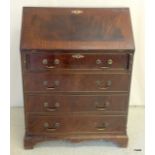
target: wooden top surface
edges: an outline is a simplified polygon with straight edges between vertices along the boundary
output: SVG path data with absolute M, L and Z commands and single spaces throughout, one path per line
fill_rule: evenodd
M 101 50 L 101 49 L 105 50 L 112 50 L 116 49 L 120 50 L 125 49 L 134 50 L 134 42 L 133 40 L 131 24 L 129 10 L 128 8 L 50 8 L 28 7 L 23 8 L 23 15 L 21 37 L 21 50 L 28 49 L 44 49 L 51 50 L 55 49 L 74 50 L 88 50 L 92 49 Z

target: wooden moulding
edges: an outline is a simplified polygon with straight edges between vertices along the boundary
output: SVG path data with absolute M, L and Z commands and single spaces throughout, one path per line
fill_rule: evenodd
M 78 143 L 83 141 L 98 140 L 109 141 L 115 143 L 117 146 L 125 148 L 126 146 L 127 148 L 128 142 L 128 136 L 126 135 L 106 135 L 96 134 L 92 135 L 94 134 L 89 135 L 85 134 L 79 135 L 73 134 L 75 135 L 69 135 L 63 136 L 63 137 L 58 135 L 56 136 L 52 135 L 54 136 L 33 136 L 25 135 L 24 140 L 24 148 L 27 149 L 33 149 L 35 145 L 35 144 L 46 141 L 57 140 L 66 140 L 74 143 Z

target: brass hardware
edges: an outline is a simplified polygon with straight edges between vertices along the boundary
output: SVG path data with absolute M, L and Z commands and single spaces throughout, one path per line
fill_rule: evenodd
M 59 102 L 56 102 L 55 105 L 56 107 L 60 107 L 60 106 Z
M 110 65 L 114 64 L 113 63 L 113 60 L 112 59 L 108 59 L 107 63 Z
M 84 55 L 80 54 L 75 54 L 71 56 L 74 58 L 79 59 L 86 57 Z
M 96 65 L 97 63 L 98 65 L 102 63 L 103 62 L 99 59 L 97 59 L 96 61 Z
M 54 83 L 55 86 L 59 86 L 60 83 L 59 80 L 55 80 Z
M 107 66 L 106 66 L 102 66 L 99 68 L 104 69 L 111 68 Z
M 60 127 L 60 123 L 56 123 L 55 122 L 54 127 Z
M 97 80 L 96 83 L 98 86 L 102 84 L 103 83 L 105 82 L 103 81 Z M 106 80 L 106 85 L 109 86 L 113 83 L 111 82 L 113 81 L 109 80 L 107 82 Z
M 45 67 L 48 69 L 52 69 L 56 67 L 54 66 L 48 66 L 47 63 L 48 65 L 48 60 L 47 59 L 43 59 L 42 62 L 43 65 L 47 65 Z M 61 62 L 60 61 L 59 59 L 55 59 L 54 62 L 55 65 L 57 65 Z
M 81 10 L 72 10 L 71 13 L 74 14 L 78 15 L 84 12 Z
M 45 66 L 46 68 L 51 69 L 55 68 L 55 66 Z
M 47 59 L 43 59 L 42 62 L 42 64 L 47 65 L 48 64 L 48 60 Z
M 48 81 L 43 81 L 43 85 L 47 85 L 48 83 Z
M 47 128 L 46 130 L 50 132 L 54 131 L 58 128 Z
M 96 102 L 96 108 L 98 111 L 102 111 L 106 110 L 106 109 L 109 104 L 109 103 L 110 102 L 106 101 L 103 106 L 99 106 L 98 102 L 97 104 Z
M 97 128 L 98 131 L 104 131 L 108 125 L 108 123 L 102 123 L 100 127 L 99 125 Z
M 58 102 L 56 102 L 54 107 L 48 107 L 48 103 L 46 102 L 44 102 L 44 106 L 46 109 L 46 110 L 51 112 L 56 111 L 59 106 L 60 106 Z
M 50 90 L 54 90 L 56 88 L 54 87 L 47 87 L 46 89 Z
M 48 107 L 48 102 L 44 102 L 43 105 L 44 103 L 44 107 Z
M 97 130 L 102 131 L 103 131 L 107 128 L 103 127 L 98 127 Z
M 99 80 L 97 80 L 96 83 L 98 85 L 99 89 L 101 89 L 105 90 L 109 88 L 110 88 L 110 87 L 112 83 L 112 81 L 110 80 L 107 81 L 104 87 L 100 87 L 100 84 L 101 86 L 103 82 Z
M 112 59 L 108 59 L 107 61 L 108 65 L 112 65 L 113 64 L 113 60 Z M 102 66 L 99 68 L 103 69 L 107 69 L 111 67 L 109 66 Z M 96 61 L 96 63 L 97 63 L 97 62 Z
M 97 85 L 101 85 L 101 81 L 99 80 L 97 80 L 96 83 Z
M 96 106 L 96 109 L 99 111 L 103 111 L 107 108 L 106 107 L 102 107 Z
M 60 127 L 60 123 L 55 123 L 51 126 L 53 127 L 49 127 L 49 125 L 46 121 L 44 124 L 44 126 L 46 129 L 46 131 L 52 132 L 56 130 L 57 130 L 58 127 Z
M 49 125 L 46 121 L 44 124 L 45 129 L 46 128 L 50 126 Z
M 60 61 L 59 59 L 55 59 L 54 62 L 55 65 L 57 65 L 61 62 Z
M 95 102 L 96 108 L 96 110 L 103 111 L 106 109 L 105 105 L 101 105 L 103 106 L 99 105 L 99 103 L 97 102 Z
M 108 81 L 107 82 L 105 87 L 99 87 L 99 89 L 101 89 L 105 90 L 109 88 L 110 88 L 110 87 L 112 83 L 110 80 Z
M 107 86 L 111 86 L 112 82 L 113 81 L 109 80 L 107 82 Z
M 43 81 L 43 85 L 48 87 L 46 87 L 46 89 L 51 90 L 56 89 L 57 85 L 58 87 L 60 83 L 58 80 L 56 80 L 52 83 L 54 83 L 53 86 L 47 86 L 48 85 L 48 81 Z
M 57 110 L 57 107 L 49 107 L 51 108 L 46 108 L 46 110 L 52 112 Z
M 105 90 L 109 88 L 111 86 L 108 86 L 104 87 L 99 87 L 99 89 Z

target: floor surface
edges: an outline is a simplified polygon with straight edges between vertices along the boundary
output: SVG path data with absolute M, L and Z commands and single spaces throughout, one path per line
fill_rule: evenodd
M 71 144 L 73 143 L 62 141 L 53 141 L 40 143 L 36 145 L 35 145 L 34 149 L 30 150 L 24 150 L 23 146 L 24 126 L 24 115 L 23 108 L 11 108 L 11 154 L 9 155 L 144 155 L 144 108 L 142 107 L 130 107 L 129 111 L 128 128 L 129 143 L 127 148 L 120 148 L 118 147 L 114 144 L 110 142 L 99 141 L 95 141 L 76 143 Z

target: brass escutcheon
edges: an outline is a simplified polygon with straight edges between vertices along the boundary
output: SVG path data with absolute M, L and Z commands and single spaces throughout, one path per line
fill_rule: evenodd
M 72 10 L 71 13 L 74 14 L 78 15 L 79 14 L 83 13 L 83 11 L 81 10 Z

